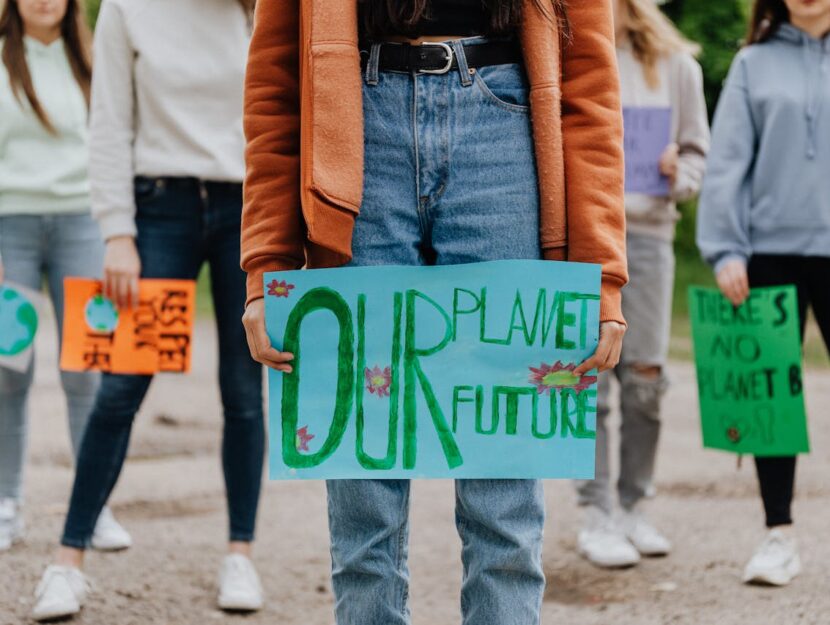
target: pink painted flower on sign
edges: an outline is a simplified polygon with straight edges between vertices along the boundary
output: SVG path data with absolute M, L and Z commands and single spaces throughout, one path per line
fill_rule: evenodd
M 531 374 L 529 381 L 536 386 L 539 394 L 550 394 L 551 389 L 571 388 L 577 391 L 585 390 L 597 381 L 597 376 L 581 375 L 574 374 L 575 364 L 564 365 L 560 360 L 552 365 L 542 363 L 539 368 L 530 367 Z
M 304 426 L 298 429 L 296 435 L 296 447 L 298 451 L 309 451 L 308 443 L 316 437 L 308 432 L 308 426 Z
M 295 288 L 294 284 L 289 284 L 285 281 L 278 281 L 275 279 L 268 284 L 268 295 L 278 297 L 289 297 L 291 290 Z
M 389 397 L 389 389 L 391 382 L 391 371 L 390 367 L 385 367 L 382 371 L 379 366 L 375 366 L 373 369 L 365 368 L 365 377 L 366 387 L 370 393 L 375 394 L 379 397 Z

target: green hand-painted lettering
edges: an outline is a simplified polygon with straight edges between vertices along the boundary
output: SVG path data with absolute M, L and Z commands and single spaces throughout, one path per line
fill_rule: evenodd
M 472 314 L 480 310 L 481 306 L 481 301 L 473 291 L 461 288 L 455 288 L 453 298 L 453 312 L 452 327 L 453 325 L 452 338 L 453 341 L 457 340 L 458 322 L 459 316 L 468 314 Z M 459 295 L 463 293 L 473 298 L 475 304 L 473 308 L 463 309 L 459 307 Z
M 454 468 L 464 463 L 461 454 L 428 379 L 420 366 L 419 358 L 432 355 L 444 349 L 452 338 L 452 322 L 449 316 L 440 305 L 431 298 L 416 290 L 407 290 L 406 295 L 406 313 L 404 351 L 404 434 L 403 465 L 404 469 L 411 469 L 415 466 L 417 451 L 416 433 L 417 429 L 417 404 L 415 395 L 416 383 L 420 382 L 430 414 L 449 467 Z M 416 345 L 416 299 L 420 299 L 432 305 L 441 315 L 445 323 L 445 334 L 441 341 L 433 347 L 419 349 Z
M 500 408 L 500 397 L 506 396 L 505 425 L 505 433 L 508 435 L 516 435 L 518 430 L 518 410 L 520 397 L 525 396 L 531 397 L 532 405 L 532 422 L 536 421 L 538 417 L 538 393 L 536 389 L 531 387 L 493 386 L 493 393 L 492 402 L 493 422 L 494 426 L 498 427 Z
M 354 396 L 354 332 L 351 312 L 345 300 L 336 292 L 327 288 L 316 288 L 307 292 L 296 304 L 289 315 L 283 337 L 284 351 L 294 353 L 293 373 L 283 374 L 281 411 L 282 417 L 282 454 L 285 465 L 292 468 L 308 468 L 320 465 L 338 448 L 345 432 Z M 319 310 L 328 310 L 334 314 L 339 324 L 337 388 L 334 415 L 327 438 L 318 452 L 311 454 L 302 454 L 297 450 L 296 441 L 298 421 L 298 406 L 301 364 L 300 331 L 302 322 L 309 314 Z
M 483 405 L 483 386 L 479 385 L 475 387 L 462 385 L 460 386 L 455 386 L 453 390 L 453 405 L 452 428 L 453 433 L 457 433 L 458 419 L 458 410 L 459 404 L 468 403 L 475 403 L 476 423 L 480 422 Z M 465 393 L 474 392 L 474 398 L 470 397 L 465 397 L 460 394 Z
M 399 363 L 401 355 L 400 340 L 401 333 L 402 295 L 399 291 L 394 293 L 393 310 L 394 327 L 393 332 L 389 406 L 388 439 L 386 456 L 382 458 L 375 458 L 366 453 L 364 446 L 365 418 L 363 403 L 365 388 L 363 384 L 355 384 L 356 428 L 356 457 L 362 467 L 371 470 L 390 470 L 396 465 L 399 413 Z M 366 296 L 362 294 L 358 297 L 358 325 L 357 378 L 366 369 L 365 354 L 365 316 Z

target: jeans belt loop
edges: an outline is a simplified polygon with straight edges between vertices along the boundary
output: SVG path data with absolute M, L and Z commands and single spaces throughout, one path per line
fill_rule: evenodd
M 369 54 L 369 58 L 366 67 L 365 81 L 368 85 L 375 86 L 379 83 L 379 59 L 381 48 L 381 43 L 372 43 Z
M 471 72 L 468 65 L 462 41 L 455 39 L 451 43 L 457 63 L 457 67 L 461 80 L 462 86 L 467 87 L 472 86 Z

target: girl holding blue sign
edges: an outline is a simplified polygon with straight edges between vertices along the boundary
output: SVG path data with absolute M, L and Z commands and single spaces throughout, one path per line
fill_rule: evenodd
M 264 321 L 263 273 L 271 271 L 351 265 L 450 265 L 500 259 L 550 259 L 602 264 L 601 335 L 596 354 L 575 370 L 576 376 L 617 365 L 624 329 L 619 293 L 627 279 L 624 230 L 622 129 L 610 3 L 543 0 L 259 0 L 249 61 L 246 98 L 247 164 L 242 263 L 248 274 L 248 304 L 244 319 L 252 354 L 260 362 L 290 375 L 293 355 L 271 348 Z M 529 625 L 539 622 L 545 580 L 541 564 L 544 505 L 541 483 L 535 480 L 457 480 L 456 485 L 458 530 L 464 545 L 463 622 L 468 625 Z M 402 625 L 409 622 L 407 553 L 409 480 L 329 480 L 328 496 L 336 619 L 340 625 Z
M 620 385 L 620 472 L 616 487 L 621 513 L 615 517 L 610 480 L 607 423 L 609 412 L 611 373 L 599 377 L 596 480 L 578 484 L 579 503 L 584 509 L 583 525 L 577 539 L 580 553 L 597 566 L 613 568 L 636 565 L 642 556 L 668 555 L 672 544 L 645 516 L 644 501 L 652 489 L 661 423 L 661 400 L 669 384 L 664 370 L 668 355 L 675 262 L 673 244 L 678 213 L 675 202 L 691 199 L 699 190 L 710 140 L 701 69 L 694 57 L 700 48 L 683 37 L 652 0 L 615 0 L 616 46 L 626 124 L 626 182 L 627 252 L 630 280 L 623 293 L 623 311 L 629 323 L 620 364 L 612 373 Z M 647 170 L 631 172 L 640 158 L 646 162 Z
M 59 342 L 63 330 L 64 276 L 100 277 L 103 251 L 99 231 L 90 215 L 90 198 L 87 174 L 87 122 L 91 75 L 90 38 L 79 0 L 5 0 L 0 15 L 0 189 L 0 283 L 7 281 L 5 291 L 0 285 L 0 296 L 11 293 L 13 283 L 39 292 L 45 273 L 58 325 Z M 32 361 L 23 373 L 0 367 L 0 552 L 23 538 L 22 497 L 22 474 L 26 444 L 28 397 L 34 374 Z M 66 398 L 73 453 L 77 453 L 98 386 L 97 373 L 61 372 L 61 382 Z M 108 508 L 103 509 L 92 536 L 92 546 L 104 549 L 123 549 L 130 545 L 130 536 L 117 524 Z M 7 325 L 1 326 L 0 333 L 10 331 Z
M 245 276 L 239 267 L 244 139 L 242 129 L 242 93 L 246 56 L 250 37 L 252 0 L 177 0 L 173 2 L 134 2 L 130 0 L 104 0 L 95 31 L 96 68 L 92 86 L 90 171 L 93 211 L 105 240 L 104 293 L 124 309 L 137 302 L 139 278 L 196 279 L 202 266 L 209 262 L 219 348 L 219 383 L 224 411 L 222 458 L 228 508 L 228 546 L 220 568 L 217 601 L 220 609 L 254 611 L 263 606 L 262 589 L 251 558 L 260 492 L 265 443 L 261 385 L 262 367 L 250 358 L 240 320 L 245 297 Z M 39 585 L 33 614 L 38 621 L 77 614 L 86 599 L 86 581 L 81 569 L 96 515 L 114 487 L 126 458 L 133 421 L 152 382 L 152 376 L 104 374 L 83 440 L 61 544 L 53 565 L 47 568 Z
M 826 342 L 830 346 L 830 289 L 826 286 L 830 268 L 830 55 L 830 0 L 756 0 L 747 43 L 734 61 L 715 115 L 712 146 L 700 202 L 697 241 L 704 257 L 713 265 L 720 291 L 737 307 L 748 297 L 750 288 L 794 284 L 797 289 L 803 334 L 808 308 L 812 309 Z M 756 466 L 769 532 L 745 568 L 744 582 L 786 585 L 800 572 L 800 562 L 792 525 L 791 505 L 793 500 L 796 458 L 792 457 L 756 457 Z

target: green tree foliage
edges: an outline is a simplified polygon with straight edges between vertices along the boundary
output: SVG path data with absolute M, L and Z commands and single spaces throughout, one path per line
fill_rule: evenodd
M 85 5 L 87 17 L 90 26 L 94 28 L 95 23 L 97 19 L 98 14 L 100 7 L 101 0 L 86 0 Z
M 687 37 L 701 44 L 702 53 L 699 59 L 704 73 L 704 84 L 710 115 L 714 112 L 716 103 L 733 58 L 740 46 L 746 32 L 748 0 L 671 0 L 663 6 L 665 11 L 675 22 Z

